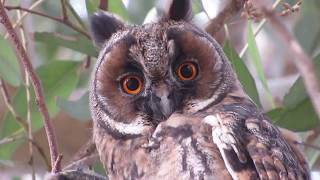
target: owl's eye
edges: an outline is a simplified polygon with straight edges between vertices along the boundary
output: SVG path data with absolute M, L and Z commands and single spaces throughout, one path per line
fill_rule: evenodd
M 143 78 L 142 80 L 139 76 L 133 75 L 129 75 L 122 78 L 121 83 L 122 88 L 125 93 L 132 95 L 136 95 L 140 93 L 142 89 L 143 85 Z
M 196 64 L 191 62 L 186 62 L 181 64 L 180 64 L 176 70 L 176 74 L 180 80 L 184 81 L 193 80 L 195 79 L 198 73 L 197 71 L 198 71 Z

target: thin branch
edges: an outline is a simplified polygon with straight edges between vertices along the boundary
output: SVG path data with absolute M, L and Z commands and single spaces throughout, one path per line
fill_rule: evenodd
M 23 11 L 40 16 L 47 18 L 60 23 L 63 24 L 77 32 L 81 33 L 82 34 L 88 38 L 90 39 L 90 34 L 89 36 L 88 32 L 87 32 L 76 26 L 68 20 L 63 19 L 59 17 L 55 17 L 36 11 L 32 10 L 18 6 L 5 6 L 6 9 L 10 11 L 11 10 L 19 10 Z
M 5 137 L 1 139 L 0 140 L 0 145 L 3 145 L 14 142 L 15 141 L 21 140 L 26 138 L 24 133 L 18 133 L 20 134 L 15 134 Z
M 87 28 L 86 26 L 80 17 L 71 5 L 69 1 L 66 1 L 66 6 L 70 11 L 73 16 L 77 21 L 81 27 L 82 29 L 86 30 Z
M 61 161 L 63 157 L 63 155 L 61 154 L 59 154 L 55 162 L 54 163 L 53 167 L 52 168 L 52 172 L 56 173 L 60 172 L 61 166 Z
M 15 28 L 19 25 L 21 24 L 22 20 L 26 17 L 28 13 L 26 12 L 24 12 L 21 17 L 22 18 L 20 18 L 13 24 L 13 28 Z M 44 0 L 38 0 L 34 2 L 29 8 L 29 10 L 32 10 L 33 9 L 42 3 Z M 4 39 L 7 39 L 9 34 L 7 32 L 4 37 L 6 38 Z M 1 4 L 5 4 L 4 2 Z
M 3 80 L 1 78 L 0 80 L 0 85 L 3 96 L 7 107 L 11 112 L 23 130 L 23 132 L 27 132 L 28 130 L 28 124 L 24 121 L 22 119 L 16 112 L 12 105 L 11 104 L 10 98 Z M 45 162 L 49 170 L 50 168 L 51 170 L 51 166 L 49 161 L 41 147 L 35 141 L 31 140 L 33 145 L 37 148 L 41 156 Z M 0 145 L 9 143 L 25 138 L 25 136 L 19 135 L 20 136 L 16 136 L 4 138 L 0 140 Z M 6 104 L 9 102 L 10 102 L 10 104 Z
M 90 166 L 99 159 L 99 155 L 98 157 L 96 157 L 97 155 L 96 146 L 92 138 L 90 138 L 83 146 L 79 148 L 78 152 L 72 157 L 70 161 L 63 169 L 63 171 L 70 169 L 76 169 L 81 168 L 85 166 Z
M 27 120 L 28 128 L 27 130 L 29 139 L 33 140 L 32 130 L 31 113 L 31 105 L 32 107 L 30 88 L 30 84 L 28 76 L 28 73 L 25 69 L 25 85 L 27 101 Z M 32 171 L 32 180 L 35 180 L 35 175 L 34 158 L 33 145 L 31 141 L 29 141 L 28 144 L 29 144 L 29 148 L 30 158 L 29 163 L 31 167 Z M 20 33 L 22 44 L 23 45 L 25 50 L 27 51 L 27 43 L 25 35 L 23 23 L 22 23 L 20 27 Z M 20 20 L 21 17 L 21 12 L 19 11 L 17 11 L 17 15 Z
M 207 32 L 214 37 L 216 37 L 217 34 L 228 20 L 232 17 L 237 13 L 242 10 L 242 9 L 244 5 L 247 0 L 232 0 L 214 19 L 210 20 L 210 21 L 207 27 L 205 28 L 206 32 Z
M 64 0 L 60 0 L 60 2 L 62 10 L 62 20 L 64 21 L 68 21 L 68 18 L 66 6 L 66 1 Z
M 288 48 L 289 54 L 291 54 L 297 69 L 298 69 L 302 77 L 306 90 L 309 95 L 310 99 L 317 114 L 320 119 L 320 86 L 319 82 L 320 82 L 318 78 L 315 70 L 314 65 L 311 59 L 304 51 L 292 33 L 285 26 L 285 25 L 280 22 L 275 16 L 273 12 L 265 10 L 265 14 L 269 19 L 274 30 L 278 32 L 279 36 L 284 42 L 287 46 Z
M 254 36 L 256 37 L 258 33 L 262 30 L 262 28 L 265 24 L 267 20 L 266 18 L 263 18 L 259 24 L 258 24 L 257 28 L 254 32 Z M 241 58 L 243 57 L 249 46 L 248 47 L 248 43 L 247 42 L 241 51 L 240 50 L 239 57 Z M 273 11 L 281 2 L 283 0 L 276 0 L 272 6 L 271 10 Z
M 20 63 L 28 73 L 33 86 L 35 91 L 37 105 L 41 114 L 43 119 L 49 145 L 51 160 L 52 167 L 57 167 L 53 173 L 60 170 L 59 165 L 55 166 L 55 164 L 58 158 L 58 150 L 56 138 L 52 124 L 51 124 L 49 112 L 46 104 L 42 86 L 40 81 L 38 77 L 33 68 L 29 58 L 21 43 L 21 42 L 16 33 L 12 25 L 6 12 L 3 4 L 0 4 L 0 21 L 4 26 L 9 34 L 9 38 L 18 56 Z
M 108 10 L 108 0 L 100 0 L 99 9 L 106 11 Z
M 40 155 L 44 161 L 49 172 L 50 170 L 51 168 L 52 170 L 52 166 L 51 166 L 49 158 L 46 156 L 45 152 L 41 146 L 35 141 L 32 139 L 27 138 L 28 142 L 29 140 L 37 150 Z
M 315 145 L 310 144 L 303 142 L 293 141 L 293 143 L 299 145 L 309 148 L 314 149 L 320 151 L 320 147 Z
M 10 96 L 8 92 L 7 88 L 3 79 L 0 79 L 0 89 L 5 102 L 5 104 L 9 110 L 15 118 L 15 119 L 20 126 L 24 128 L 23 129 L 27 130 L 28 125 L 27 124 L 26 122 L 22 120 L 21 116 L 17 113 L 15 109 L 13 108 Z
M 66 171 L 64 170 L 80 169 L 84 167 L 89 167 L 93 165 L 95 163 L 99 161 L 99 155 L 97 152 L 91 155 L 86 156 L 82 158 L 67 165 L 63 170 Z

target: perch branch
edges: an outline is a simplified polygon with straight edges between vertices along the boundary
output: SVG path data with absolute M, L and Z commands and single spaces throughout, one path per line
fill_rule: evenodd
M 294 36 L 275 16 L 273 12 L 265 10 L 265 15 L 269 18 L 270 22 L 273 27 L 274 30 L 278 32 L 279 36 L 284 42 L 288 46 L 288 50 L 292 56 L 292 58 L 296 66 L 302 77 L 306 90 L 309 95 L 310 99 L 317 114 L 319 118 L 320 116 L 320 88 L 319 81 L 317 77 L 314 65 L 311 59 L 304 51 Z
M 53 127 L 51 123 L 49 114 L 45 100 L 45 98 L 41 84 L 39 79 L 33 68 L 29 58 L 25 50 L 12 25 L 6 12 L 3 4 L 0 4 L 0 21 L 4 26 L 9 34 L 9 38 L 18 56 L 18 58 L 21 64 L 28 73 L 33 86 L 35 90 L 36 100 L 38 107 L 44 121 L 44 125 L 49 145 L 51 160 L 52 167 L 57 167 L 52 169 L 53 174 L 61 170 L 59 164 L 55 165 L 58 158 L 58 150 L 56 138 Z

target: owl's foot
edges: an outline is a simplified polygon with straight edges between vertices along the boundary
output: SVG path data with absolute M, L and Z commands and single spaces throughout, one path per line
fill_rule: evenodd
M 156 139 L 152 137 L 151 137 L 148 142 L 148 143 L 143 144 L 141 147 L 147 149 L 147 150 L 156 149 L 160 147 L 160 143 L 161 139 Z
M 232 149 L 236 154 L 239 160 L 243 163 L 247 162 L 247 158 L 246 158 L 244 146 L 239 140 L 234 132 L 231 128 L 230 126 L 223 125 L 222 122 L 221 117 L 223 115 L 218 114 L 216 115 L 210 115 L 204 118 L 204 122 L 209 125 L 212 126 L 212 135 L 214 143 L 218 146 L 223 149 L 231 150 Z
M 149 137 L 148 143 L 142 145 L 141 147 L 147 149 L 147 150 L 156 149 L 160 147 L 160 142 L 162 141 L 164 133 L 165 133 L 166 129 L 162 124 L 159 124 L 157 128 L 155 130 L 150 138 Z

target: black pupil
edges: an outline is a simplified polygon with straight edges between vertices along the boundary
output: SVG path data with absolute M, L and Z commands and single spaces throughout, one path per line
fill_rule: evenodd
M 133 91 L 139 88 L 139 80 L 136 78 L 130 78 L 126 81 L 126 85 L 129 90 Z
M 181 71 L 181 75 L 185 78 L 189 78 L 192 77 L 194 72 L 193 71 L 193 67 L 192 69 L 191 65 L 183 65 L 183 66 L 180 71 Z

